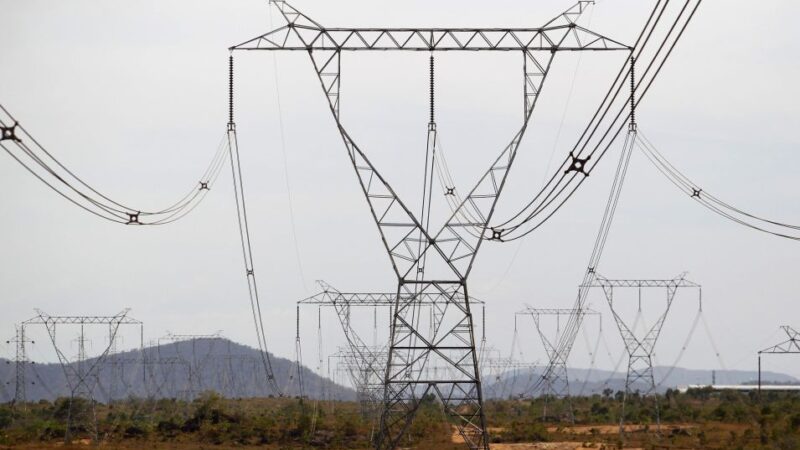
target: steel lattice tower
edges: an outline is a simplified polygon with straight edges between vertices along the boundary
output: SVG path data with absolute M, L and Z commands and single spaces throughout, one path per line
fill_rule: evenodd
M 547 407 L 550 399 L 564 399 L 566 403 L 566 413 L 568 420 L 574 423 L 574 415 L 570 398 L 570 391 L 567 364 L 567 355 L 558 352 L 557 345 L 560 338 L 560 323 L 562 315 L 568 318 L 579 314 L 581 321 L 587 316 L 596 316 L 600 318 L 600 313 L 589 308 L 578 309 L 536 308 L 528 306 L 524 310 L 517 312 L 516 315 L 524 315 L 532 317 L 538 335 L 552 367 L 551 371 L 545 371 L 543 375 L 542 396 L 544 401 L 543 414 L 543 420 L 547 420 L 548 411 Z M 542 321 L 543 317 L 556 319 L 556 336 L 549 336 Z
M 395 449 L 413 420 L 422 398 L 431 392 L 439 398 L 446 413 L 471 449 L 488 449 L 489 443 L 483 406 L 483 399 L 467 280 L 483 240 L 500 238 L 499 232 L 488 226 L 555 55 L 563 51 L 620 51 L 630 54 L 631 48 L 580 26 L 575 23 L 591 1 L 581 1 L 539 28 L 326 28 L 281 0 L 272 2 L 286 22 L 283 26 L 235 46 L 231 50 L 303 51 L 309 54 L 350 159 L 371 211 L 398 282 L 386 372 L 380 430 L 374 445 L 378 449 Z M 422 211 L 418 216 L 399 196 L 347 131 L 340 118 L 342 52 L 405 51 L 434 53 L 441 51 L 493 51 L 516 52 L 521 56 L 524 115 L 520 128 L 472 189 L 463 196 L 450 187 L 445 194 L 457 195 L 460 201 L 441 228 L 431 228 L 429 215 L 433 168 L 430 157 L 426 155 Z M 435 327 L 419 321 L 418 296 L 437 295 L 442 306 Z M 428 155 L 435 154 L 436 126 L 431 101 L 431 118 L 428 128 Z M 425 377 L 427 365 L 448 368 L 431 377 Z M 431 80 L 433 85 L 433 62 L 431 58 Z
M 656 390 L 657 386 L 653 371 L 653 357 L 657 341 L 661 333 L 665 321 L 679 288 L 693 288 L 698 290 L 698 302 L 702 302 L 702 289 L 700 285 L 686 279 L 684 274 L 672 279 L 653 280 L 610 280 L 597 274 L 592 284 L 581 286 L 581 290 L 599 286 L 602 289 L 620 333 L 627 352 L 629 356 L 625 387 L 620 418 L 620 433 L 624 432 L 625 412 L 625 402 L 628 396 L 637 391 L 644 396 L 653 396 L 655 403 L 655 415 L 656 423 L 660 431 L 660 414 Z M 638 289 L 638 312 L 642 311 L 642 289 L 662 289 L 666 291 L 665 305 L 663 310 L 651 327 L 645 331 L 644 335 L 637 335 L 634 325 L 626 323 L 620 315 L 620 309 L 614 305 L 614 289 Z M 644 390 L 639 389 L 643 384 Z
M 342 292 L 323 281 L 317 281 L 323 291 L 298 302 L 298 306 L 314 306 L 334 309 L 348 344 L 347 348 L 341 350 L 336 354 L 355 387 L 365 416 L 373 415 L 380 410 L 384 392 L 386 369 L 388 358 L 389 342 L 377 342 L 377 336 L 374 335 L 372 344 L 355 329 L 352 322 L 351 313 L 354 308 L 374 307 L 377 321 L 377 308 L 386 309 L 390 317 L 394 316 L 393 309 L 397 304 L 397 294 L 386 292 Z M 414 297 L 419 315 L 426 312 L 432 329 L 439 328 L 439 320 L 448 301 L 439 295 L 423 293 Z M 470 303 L 483 305 L 482 301 L 472 298 Z
M 479 362 L 483 385 L 485 398 L 506 399 L 510 399 L 513 394 L 515 381 L 522 370 L 532 374 L 534 369 L 539 366 L 539 362 L 524 362 L 516 360 L 513 355 L 503 356 L 497 348 L 483 346 L 480 351 Z M 507 385 L 509 380 L 512 380 L 511 386 Z
M 197 394 L 205 390 L 205 383 L 203 377 L 203 372 L 211 357 L 217 343 L 223 339 L 221 330 L 211 334 L 174 334 L 168 331 L 167 335 L 158 339 L 158 345 L 160 350 L 162 340 L 173 345 L 178 360 L 182 362 L 182 366 L 187 369 L 187 387 L 183 393 L 186 400 L 192 400 L 196 398 Z M 198 358 L 197 343 L 201 341 L 208 341 L 208 345 L 204 354 Z M 190 343 L 190 355 L 187 359 L 180 351 L 180 345 L 183 343 Z
M 21 328 L 33 325 L 44 325 L 52 343 L 68 385 L 70 391 L 69 406 L 65 436 L 65 441 L 71 442 L 74 431 L 80 428 L 78 424 L 89 432 L 93 441 L 97 442 L 98 436 L 94 394 L 98 379 L 97 374 L 99 369 L 105 362 L 106 358 L 114 343 L 120 326 L 137 326 L 142 334 L 143 323 L 127 316 L 129 308 L 113 316 L 53 316 L 36 309 L 37 316 L 22 323 Z M 84 344 L 86 339 L 83 329 L 87 326 L 107 326 L 109 330 L 109 342 L 102 352 L 90 362 L 86 357 Z M 79 353 L 76 362 L 68 357 L 57 344 L 56 333 L 59 325 L 71 325 L 80 327 L 79 344 Z M 82 401 L 88 402 L 86 409 L 75 407 Z
M 15 328 L 15 337 L 6 343 L 15 345 L 15 391 L 13 400 L 16 408 L 18 406 L 23 408 L 27 401 L 27 366 L 31 363 L 28 359 L 26 344 L 35 342 L 26 337 L 24 325 L 17 325 Z
M 762 354 L 800 354 L 800 333 L 790 326 L 781 326 L 781 328 L 787 335 L 788 339 L 780 343 L 765 349 L 758 351 L 758 392 L 761 393 L 762 381 L 761 372 L 762 366 L 761 362 Z

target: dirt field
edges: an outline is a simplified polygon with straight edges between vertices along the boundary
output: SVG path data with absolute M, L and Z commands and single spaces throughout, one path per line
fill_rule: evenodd
M 491 444 L 491 450 L 602 450 L 611 448 L 600 444 L 591 444 L 575 442 L 549 442 L 547 443 L 533 443 L 497 444 Z M 638 449 L 628 449 L 631 450 L 640 450 Z
M 604 435 L 611 435 L 619 433 L 620 427 L 616 425 L 593 425 L 589 426 L 578 426 L 552 427 L 548 427 L 547 431 L 551 433 L 559 432 L 564 434 L 581 435 L 591 435 L 594 433 Z M 672 424 L 661 426 L 662 432 L 669 432 L 673 430 L 685 430 L 697 428 L 696 425 L 682 424 L 680 425 Z M 646 431 L 649 429 L 642 425 L 625 425 L 624 430 L 626 433 L 641 432 Z M 654 431 L 656 427 L 650 426 L 649 431 Z

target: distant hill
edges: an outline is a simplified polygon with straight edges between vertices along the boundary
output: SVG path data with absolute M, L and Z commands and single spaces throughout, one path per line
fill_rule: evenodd
M 207 390 L 212 390 L 230 398 L 265 397 L 271 395 L 266 386 L 264 368 L 258 350 L 221 338 L 211 339 L 195 339 L 145 348 L 144 355 L 147 363 L 142 365 L 142 354 L 136 350 L 109 356 L 98 368 L 93 398 L 103 402 L 130 396 L 187 399 Z M 29 401 L 48 400 L 69 395 L 64 372 L 59 364 L 32 364 L 27 369 L 27 396 Z M 484 395 L 488 398 L 505 398 L 526 393 L 527 387 L 541 375 L 541 368 L 493 374 L 483 373 Z M 574 368 L 569 370 L 571 394 L 590 395 L 608 389 L 615 391 L 624 389 L 625 373 Z M 343 400 L 355 400 L 355 392 L 316 374 L 306 367 L 301 367 L 305 394 L 311 398 L 335 398 Z M 655 373 L 660 392 L 682 385 L 712 383 L 712 371 L 675 368 L 664 381 L 669 370 L 665 367 L 655 367 Z M 272 364 L 278 385 L 287 396 L 296 396 L 300 394 L 296 362 L 271 355 Z M 0 359 L 0 402 L 10 401 L 14 394 L 14 362 Z M 717 370 L 716 377 L 717 384 L 747 384 L 757 381 L 757 371 Z M 795 384 L 800 381 L 792 376 L 773 372 L 762 372 L 763 383 Z M 96 359 L 88 359 L 84 367 L 94 366 Z
M 132 396 L 143 397 L 152 395 L 158 398 L 191 398 L 203 391 L 212 390 L 230 398 L 265 397 L 271 394 L 266 386 L 265 370 L 258 350 L 221 338 L 208 338 L 183 341 L 145 348 L 144 355 L 146 363 L 142 364 L 142 352 L 130 351 L 108 356 L 95 373 L 97 382 L 88 383 L 94 388 L 94 398 L 100 402 Z M 36 364 L 27 366 L 27 397 L 29 401 L 48 400 L 69 395 L 64 372 L 59 364 Z M 304 367 L 301 368 L 305 394 L 312 398 L 324 397 L 351 400 L 356 396 L 351 389 L 337 385 Z M 270 355 L 276 381 L 286 396 L 296 396 L 300 394 L 296 362 Z M 11 401 L 15 390 L 14 362 L 0 359 L 0 401 Z M 97 362 L 95 357 L 84 362 L 85 371 Z
M 625 386 L 625 372 L 612 373 L 608 370 L 568 368 L 570 389 L 571 395 L 602 393 L 603 389 L 624 390 Z M 490 398 L 503 398 L 527 394 L 526 389 L 541 376 L 541 368 L 505 372 L 497 375 L 484 374 L 484 394 Z M 670 372 L 670 368 L 656 366 L 654 370 L 655 380 L 658 385 L 658 391 L 662 393 L 669 389 L 684 385 L 712 384 L 712 370 L 695 370 L 676 367 Z M 758 377 L 757 371 L 724 370 L 716 370 L 716 384 L 750 384 L 755 383 Z M 762 383 L 796 384 L 800 382 L 797 378 L 785 374 L 763 371 L 762 376 Z M 644 388 L 643 384 L 640 389 Z

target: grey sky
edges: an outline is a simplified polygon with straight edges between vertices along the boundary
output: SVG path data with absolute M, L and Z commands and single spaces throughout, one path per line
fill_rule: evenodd
M 268 31 L 270 20 L 266 1 L 0 1 L 0 42 L 4 43 L 0 68 L 0 100 L 51 152 L 110 196 L 148 208 L 169 204 L 197 180 L 224 133 L 227 116 L 227 47 Z M 31 317 L 35 306 L 54 314 L 112 314 L 125 307 L 145 323 L 147 339 L 155 339 L 167 332 L 204 334 L 220 330 L 236 341 L 254 344 L 236 228 L 233 198 L 227 167 L 217 188 L 191 216 L 170 226 L 134 228 L 104 223 L 57 198 L 6 155 L 0 158 L 1 330 L 11 336 L 14 323 Z M 293 353 L 294 301 L 317 292 L 312 280 L 324 279 L 343 290 L 395 290 L 393 274 L 306 54 L 276 54 L 278 83 L 269 52 L 237 54 L 237 119 L 259 279 L 272 351 L 284 357 Z M 796 180 L 800 86 L 800 40 L 792 20 L 800 11 L 796 1 L 706 1 L 639 113 L 642 129 L 669 159 L 709 191 L 745 209 L 777 220 L 800 223 Z M 799 244 L 747 230 L 718 218 L 681 195 L 636 152 L 600 271 L 610 278 L 667 278 L 684 271 L 704 286 L 705 316 L 726 364 L 735 368 L 755 368 L 755 350 L 781 338 L 775 332 L 781 324 L 797 324 Z M 513 312 L 525 305 L 570 307 L 589 256 L 611 180 L 619 144 L 574 198 L 551 222 L 521 244 L 487 244 L 478 258 L 469 289 L 488 304 L 487 333 L 491 343 L 507 351 L 512 337 Z M 400 193 L 416 200 L 427 122 L 427 54 L 344 56 L 343 122 Z M 437 55 L 437 101 L 440 134 L 458 183 L 469 186 L 518 127 L 521 113 L 521 75 L 518 55 Z M 505 218 L 542 182 L 551 153 L 559 162 L 605 88 L 620 60 L 596 55 L 558 57 L 498 214 Z M 296 0 L 293 4 L 320 23 L 332 26 L 538 26 L 571 4 L 569 0 L 520 1 L 412 0 L 401 2 Z M 602 0 L 583 24 L 617 39 L 630 43 L 653 2 Z M 673 362 L 697 310 L 690 295 L 679 298 L 659 346 L 659 363 Z M 717 366 L 704 332 L 699 328 L 681 364 L 695 369 Z M 299 260 L 294 247 L 280 135 L 277 91 L 280 96 Z M 313 311 L 303 318 L 306 363 L 313 366 L 316 337 Z M 528 322 L 521 332 L 527 358 L 543 357 Z M 327 352 L 342 344 L 331 314 L 325 323 Z M 615 355 L 622 351 L 619 338 L 608 316 L 604 331 Z M 766 367 L 800 375 L 800 362 L 770 361 Z M 572 363 L 589 365 L 582 337 Z M 592 295 L 594 308 L 608 313 L 602 297 Z M 614 366 L 601 356 L 599 366 Z M 651 323 L 656 311 L 644 310 Z

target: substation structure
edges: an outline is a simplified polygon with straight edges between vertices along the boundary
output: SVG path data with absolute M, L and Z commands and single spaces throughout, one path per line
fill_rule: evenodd
M 428 333 L 435 334 L 441 324 L 452 298 L 441 293 L 425 292 L 414 295 L 401 293 L 400 302 L 396 292 L 341 292 L 323 281 L 317 281 L 323 291 L 297 302 L 298 315 L 300 306 L 316 306 L 318 310 L 318 330 L 321 340 L 321 312 L 323 308 L 333 308 L 338 319 L 347 342 L 347 347 L 339 350 L 334 356 L 345 371 L 356 390 L 362 413 L 366 417 L 378 419 L 383 399 L 390 342 L 378 340 L 378 317 L 388 317 L 390 324 L 394 317 L 394 309 L 399 303 L 414 302 L 418 321 L 424 317 L 431 328 Z M 364 336 L 365 327 L 361 327 L 361 332 L 357 331 L 350 314 L 354 308 L 372 308 L 373 312 L 372 326 L 370 330 L 372 336 Z M 452 371 L 452 366 L 425 365 L 423 369 L 426 377 L 439 376 L 439 371 Z M 482 301 L 472 298 L 469 302 L 485 307 Z M 324 357 L 320 354 L 320 360 Z
M 620 433 L 624 433 L 625 413 L 625 403 L 629 395 L 636 393 L 645 397 L 652 396 L 654 401 L 656 424 L 660 433 L 660 414 L 653 368 L 653 358 L 657 342 L 668 314 L 679 289 L 684 288 L 696 289 L 699 309 L 702 310 L 702 286 L 686 279 L 684 273 L 672 279 L 623 279 L 611 280 L 597 274 L 591 284 L 579 286 L 583 289 L 601 288 L 605 296 L 629 357 L 625 386 L 625 393 L 622 401 L 620 419 Z M 641 318 L 643 299 L 642 290 L 665 289 L 665 304 L 655 323 L 642 333 L 637 333 L 636 328 Z M 625 290 L 638 289 L 638 306 L 635 322 L 627 323 L 621 316 L 621 308 L 614 303 L 614 292 L 621 289 Z
M 379 232 L 398 282 L 395 300 L 379 431 L 374 443 L 378 450 L 396 448 L 413 420 L 423 396 L 433 392 L 441 401 L 446 415 L 454 424 L 468 446 L 473 449 L 489 447 L 470 299 L 467 281 L 482 241 L 501 238 L 502 232 L 488 226 L 555 55 L 564 51 L 618 51 L 630 57 L 632 48 L 575 24 L 591 1 L 581 1 L 543 26 L 535 28 L 326 28 L 282 0 L 271 2 L 287 24 L 231 48 L 231 51 L 300 51 L 308 53 Z M 437 134 L 434 112 L 434 54 L 441 51 L 512 52 L 519 54 L 522 64 L 521 83 L 524 114 L 520 128 L 475 185 L 464 196 L 454 185 L 444 186 L 443 193 L 452 210 L 441 227 L 430 223 Z M 342 54 L 367 51 L 430 52 L 431 99 L 426 157 L 424 163 L 422 203 L 418 215 L 396 192 L 347 131 L 340 115 Z M 433 295 L 445 301 L 435 327 L 419 322 L 418 299 L 420 295 Z M 425 369 L 427 365 L 450 368 L 434 377 Z M 575 171 L 581 170 L 586 162 L 575 159 L 573 166 Z
M 771 347 L 758 351 L 758 390 L 759 396 L 762 388 L 762 354 L 769 354 L 773 355 L 784 354 L 800 354 L 800 333 L 790 326 L 786 325 L 780 327 L 787 334 L 788 339 Z
M 551 370 L 543 372 L 541 387 L 538 392 L 530 392 L 531 397 L 540 396 L 543 400 L 543 420 L 548 420 L 548 404 L 551 399 L 565 399 L 566 410 L 553 416 L 557 419 L 565 418 L 574 424 L 574 415 L 570 398 L 570 392 L 567 362 L 567 354 L 559 353 L 557 347 L 561 334 L 561 323 L 562 317 L 571 317 L 580 316 L 580 324 L 587 317 L 597 317 L 602 331 L 602 317 L 600 313 L 589 308 L 577 309 L 537 308 L 528 306 L 515 314 L 515 322 L 518 316 L 531 316 L 538 335 L 547 357 L 551 365 Z M 555 322 L 555 335 L 549 335 L 546 320 Z
M 43 325 L 46 329 L 66 379 L 70 394 L 65 436 L 67 443 L 73 439 L 73 432 L 86 432 L 94 442 L 98 442 L 97 421 L 95 411 L 95 391 L 98 386 L 98 373 L 110 351 L 114 348 L 120 326 L 133 326 L 139 328 L 141 345 L 143 347 L 143 323 L 128 316 L 129 308 L 113 316 L 53 316 L 36 309 L 37 316 L 20 324 L 21 334 L 25 335 L 24 329 L 36 325 Z M 98 357 L 87 359 L 85 330 L 87 326 L 108 328 L 108 343 Z M 79 326 L 78 349 L 77 358 L 69 358 L 59 346 L 56 339 L 59 326 Z M 17 390 L 24 389 L 24 377 L 17 379 L 17 384 L 23 383 Z M 17 360 L 17 364 L 26 362 Z M 24 371 L 24 366 L 17 371 Z

